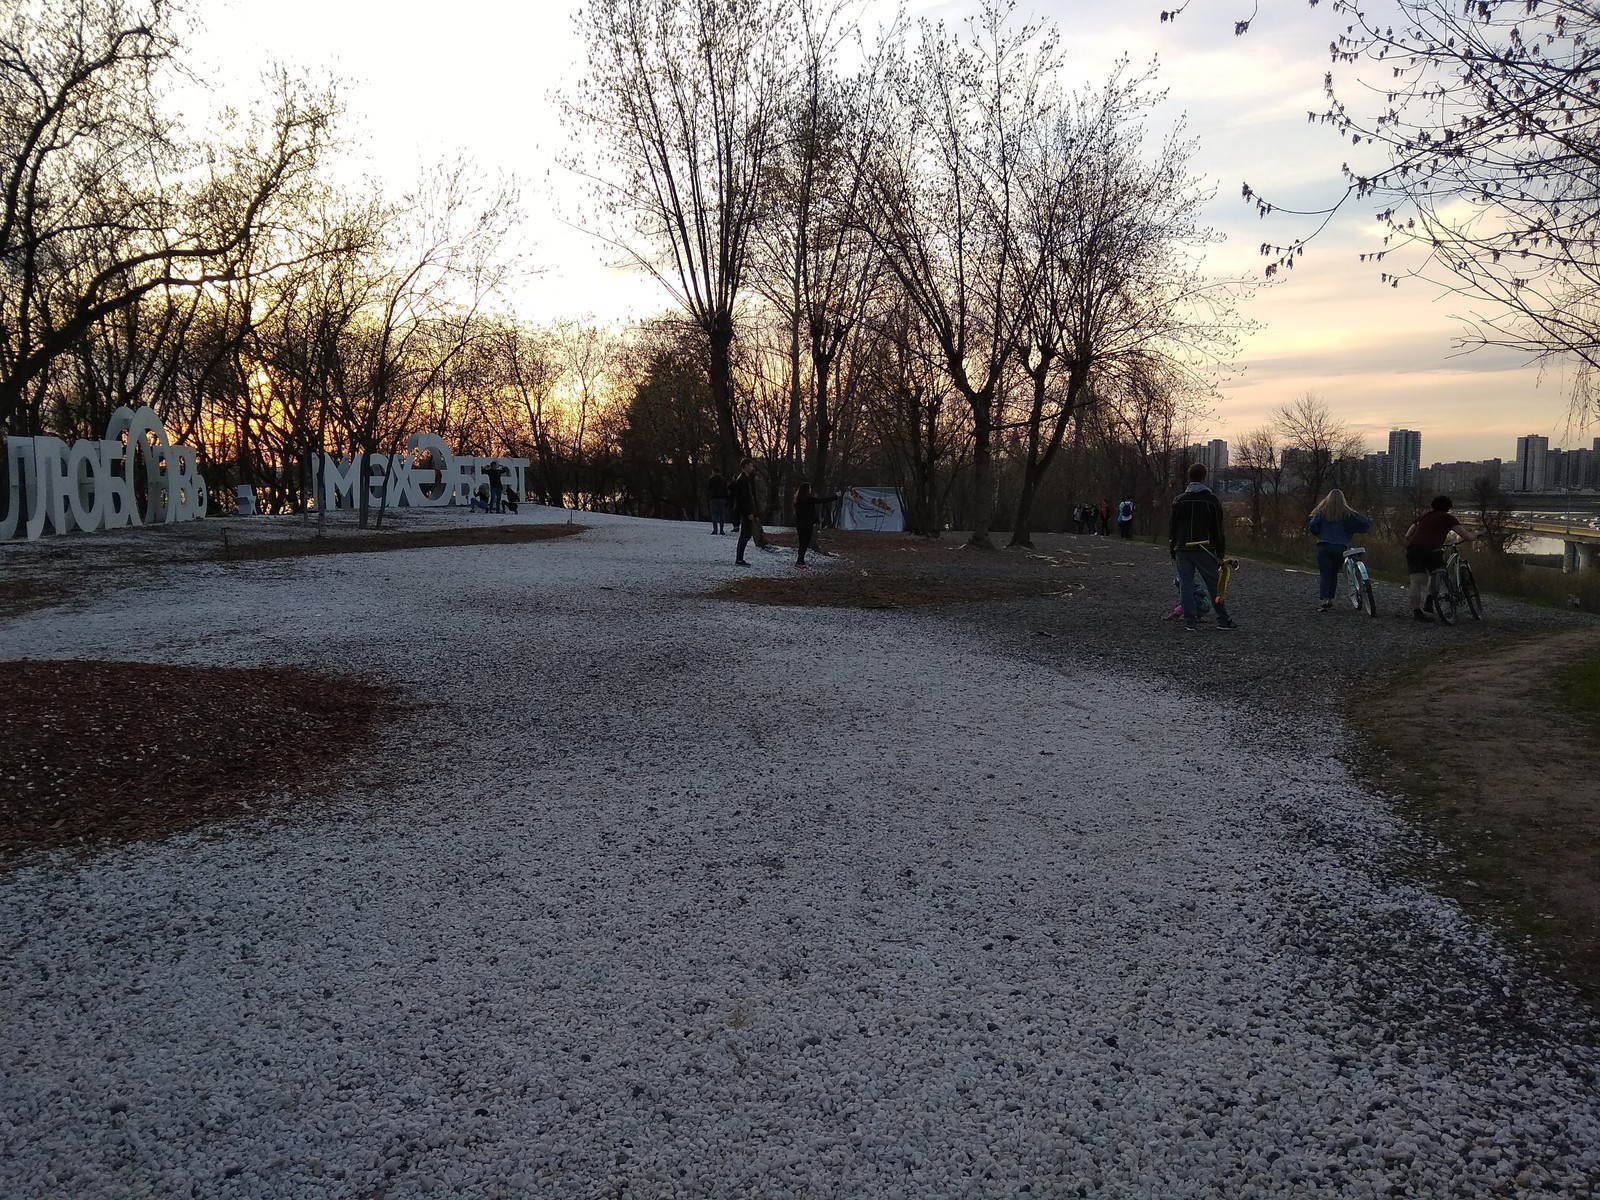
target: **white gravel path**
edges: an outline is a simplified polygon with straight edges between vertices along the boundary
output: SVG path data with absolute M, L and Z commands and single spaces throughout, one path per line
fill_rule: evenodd
M 1331 756 L 1168 686 L 999 658 L 947 620 L 919 614 L 760 608 L 695 599 L 693 592 L 735 573 L 731 542 L 693 526 L 585 516 L 591 531 L 566 541 L 180 568 L 158 583 L 0 624 L 0 657 L 122 657 L 204 664 L 299 663 L 401 682 L 416 700 L 366 765 L 292 817 L 0 875 L 0 1196 L 949 1197 L 1592 1196 L 1600 1173 L 1600 1106 L 1593 1024 L 1559 990 L 1528 974 L 1450 904 L 1390 877 L 1383 856 L 1402 832 Z M 485 719 L 485 698 L 519 696 L 516 716 Z M 752 554 L 756 572 L 790 572 L 791 555 Z

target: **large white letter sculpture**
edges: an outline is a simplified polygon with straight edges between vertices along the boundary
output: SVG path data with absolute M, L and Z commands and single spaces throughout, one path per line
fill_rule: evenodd
M 320 503 L 328 509 L 357 506 L 360 487 L 366 486 L 371 507 L 383 506 L 386 493 L 388 507 L 430 507 L 468 504 L 479 483 L 483 469 L 496 461 L 508 470 L 506 486 L 523 493 L 529 458 L 455 456 L 441 437 L 432 433 L 412 433 L 408 438 L 405 451 L 392 455 L 378 454 L 369 456 L 367 478 L 363 481 L 359 454 L 340 458 L 326 453 L 322 457 L 316 492 Z M 425 467 L 416 465 L 426 452 L 433 465 Z
M 5 514 L 0 519 L 0 541 L 19 535 L 35 540 L 48 530 L 57 534 L 197 519 L 207 514 L 208 496 L 194 450 L 171 444 L 153 409 L 123 407 L 113 412 L 104 440 L 81 440 L 69 445 L 57 437 L 8 437 L 6 444 L 9 484 Z M 142 512 L 135 501 L 141 473 L 145 497 Z
M 10 495 L 0 525 L 0 541 L 20 535 L 33 540 L 48 530 L 57 534 L 197 519 L 207 514 L 208 496 L 194 450 L 171 444 L 153 409 L 120 407 L 112 416 L 104 440 L 82 440 L 69 445 L 57 437 L 10 437 L 6 443 Z M 370 504 L 397 507 L 433 507 L 468 503 L 486 467 L 497 461 L 508 470 L 507 487 L 524 492 L 528 458 L 456 457 L 438 434 L 413 433 L 401 454 L 369 456 L 367 478 L 362 479 L 362 457 L 321 455 L 314 491 L 323 508 L 356 507 L 359 487 L 367 487 Z M 432 465 L 416 465 L 426 453 Z M 143 508 L 136 501 L 142 487 Z

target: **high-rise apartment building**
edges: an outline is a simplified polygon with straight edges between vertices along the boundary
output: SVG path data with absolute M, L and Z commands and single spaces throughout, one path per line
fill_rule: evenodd
M 1208 443 L 1207 450 L 1206 464 L 1209 472 L 1213 477 L 1229 469 L 1230 462 L 1228 441 L 1221 439 L 1213 439 Z
M 1399 429 L 1390 431 L 1386 465 L 1388 474 L 1385 482 L 1390 488 L 1411 489 L 1417 486 L 1421 455 L 1421 432 L 1413 430 Z
M 1189 464 L 1199 463 L 1205 466 L 1210 477 L 1214 478 L 1228 469 L 1230 463 L 1228 442 L 1222 439 L 1214 439 L 1207 443 L 1196 443 L 1186 446 L 1179 453 L 1179 461 L 1177 465 L 1181 468 Z
M 1530 435 L 1518 438 L 1512 489 L 1517 492 L 1537 492 L 1545 490 L 1549 485 L 1547 469 L 1548 451 L 1548 438 L 1540 435 Z

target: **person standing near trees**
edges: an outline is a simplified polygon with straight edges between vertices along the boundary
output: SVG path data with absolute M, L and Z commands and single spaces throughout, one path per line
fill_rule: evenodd
M 733 519 L 740 527 L 736 550 L 736 565 L 749 566 L 745 558 L 746 547 L 753 538 L 759 547 L 764 545 L 765 538 L 759 535 L 756 519 L 757 497 L 755 486 L 755 461 L 747 456 L 742 461 L 740 470 L 728 487 Z
M 507 469 L 500 464 L 498 460 L 494 460 L 485 468 L 484 473 L 489 481 L 489 512 L 499 513 L 503 511 L 502 499 L 503 493 L 503 477 L 508 473 Z
M 1238 628 L 1218 595 L 1219 570 L 1225 553 L 1225 518 L 1220 502 L 1206 485 L 1207 470 L 1203 464 L 1195 463 L 1188 469 L 1188 488 L 1173 502 L 1169 524 L 1169 550 L 1178 572 L 1184 629 L 1197 632 L 1197 611 L 1193 583 L 1198 573 L 1214 602 L 1219 629 L 1232 631 Z
M 1110 536 L 1110 507 L 1108 501 L 1102 500 L 1099 505 L 1098 514 L 1099 527 L 1098 531 L 1100 536 Z
M 1329 611 L 1334 603 L 1339 573 L 1343 566 L 1345 551 L 1350 548 L 1356 535 L 1367 532 L 1373 527 L 1372 519 L 1350 508 L 1342 491 L 1336 488 L 1330 491 L 1313 510 L 1306 528 L 1317 540 L 1317 558 L 1319 573 L 1319 611 Z
M 1134 503 L 1131 496 L 1124 498 L 1118 505 L 1118 530 L 1121 537 L 1125 540 L 1131 540 L 1134 511 Z
M 725 533 L 726 513 L 729 491 L 729 484 L 719 470 L 713 472 L 707 484 L 707 488 L 710 501 L 712 530 L 713 534 L 721 535 Z
M 803 482 L 798 485 L 794 497 L 794 505 L 798 551 L 795 566 L 802 569 L 808 567 L 805 558 L 811 546 L 818 521 L 818 506 L 836 501 L 839 495 L 813 497 L 810 482 Z

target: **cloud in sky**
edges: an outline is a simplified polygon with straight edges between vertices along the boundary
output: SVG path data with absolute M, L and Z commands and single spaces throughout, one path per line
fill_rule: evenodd
M 247 82 L 272 60 L 330 72 L 343 79 L 356 168 L 401 188 L 427 163 L 461 150 L 490 172 L 511 172 L 524 179 L 528 255 L 544 269 L 515 298 L 530 320 L 589 315 L 621 319 L 656 312 L 670 303 L 658 283 L 617 269 L 618 254 L 580 231 L 583 187 L 556 162 L 566 139 L 552 95 L 575 84 L 586 61 L 571 20 L 581 0 L 510 6 L 499 0 L 452 0 L 448 7 L 405 0 L 280 0 L 266 7 L 249 0 L 228 0 L 205 8 L 207 30 L 196 53 L 230 83 Z M 1422 429 L 1425 460 L 1511 455 L 1518 433 L 1566 434 L 1567 405 L 1557 378 L 1540 385 L 1539 371 L 1507 353 L 1456 354 L 1465 303 L 1418 282 L 1388 289 L 1357 255 L 1377 242 L 1369 205 L 1353 208 L 1316 240 L 1284 281 L 1258 290 L 1239 310 L 1262 328 L 1242 340 L 1237 373 L 1222 383 L 1209 433 L 1229 437 L 1265 420 L 1273 407 L 1311 389 L 1381 447 L 1391 426 Z M 1246 6 L 1229 0 L 1195 0 L 1175 24 L 1158 21 L 1165 0 L 1020 0 L 1017 16 L 1045 16 L 1059 25 L 1073 84 L 1098 85 L 1123 54 L 1138 67 L 1156 56 L 1169 98 L 1150 129 L 1154 138 L 1181 115 L 1199 143 L 1194 168 L 1216 187 L 1208 218 L 1228 239 L 1209 254 L 1207 267 L 1221 275 L 1260 275 L 1259 243 L 1285 244 L 1312 231 L 1317 221 L 1280 214 L 1261 222 L 1239 195 L 1243 181 L 1283 207 L 1315 208 L 1337 198 L 1340 164 L 1361 152 L 1305 116 L 1323 108 L 1328 44 L 1341 23 L 1326 3 L 1313 11 L 1300 0 L 1263 6 L 1248 35 L 1236 39 L 1232 24 Z M 956 23 L 978 6 L 959 2 L 909 4 L 910 15 Z M 894 4 L 868 0 L 860 5 L 869 27 L 892 16 Z

